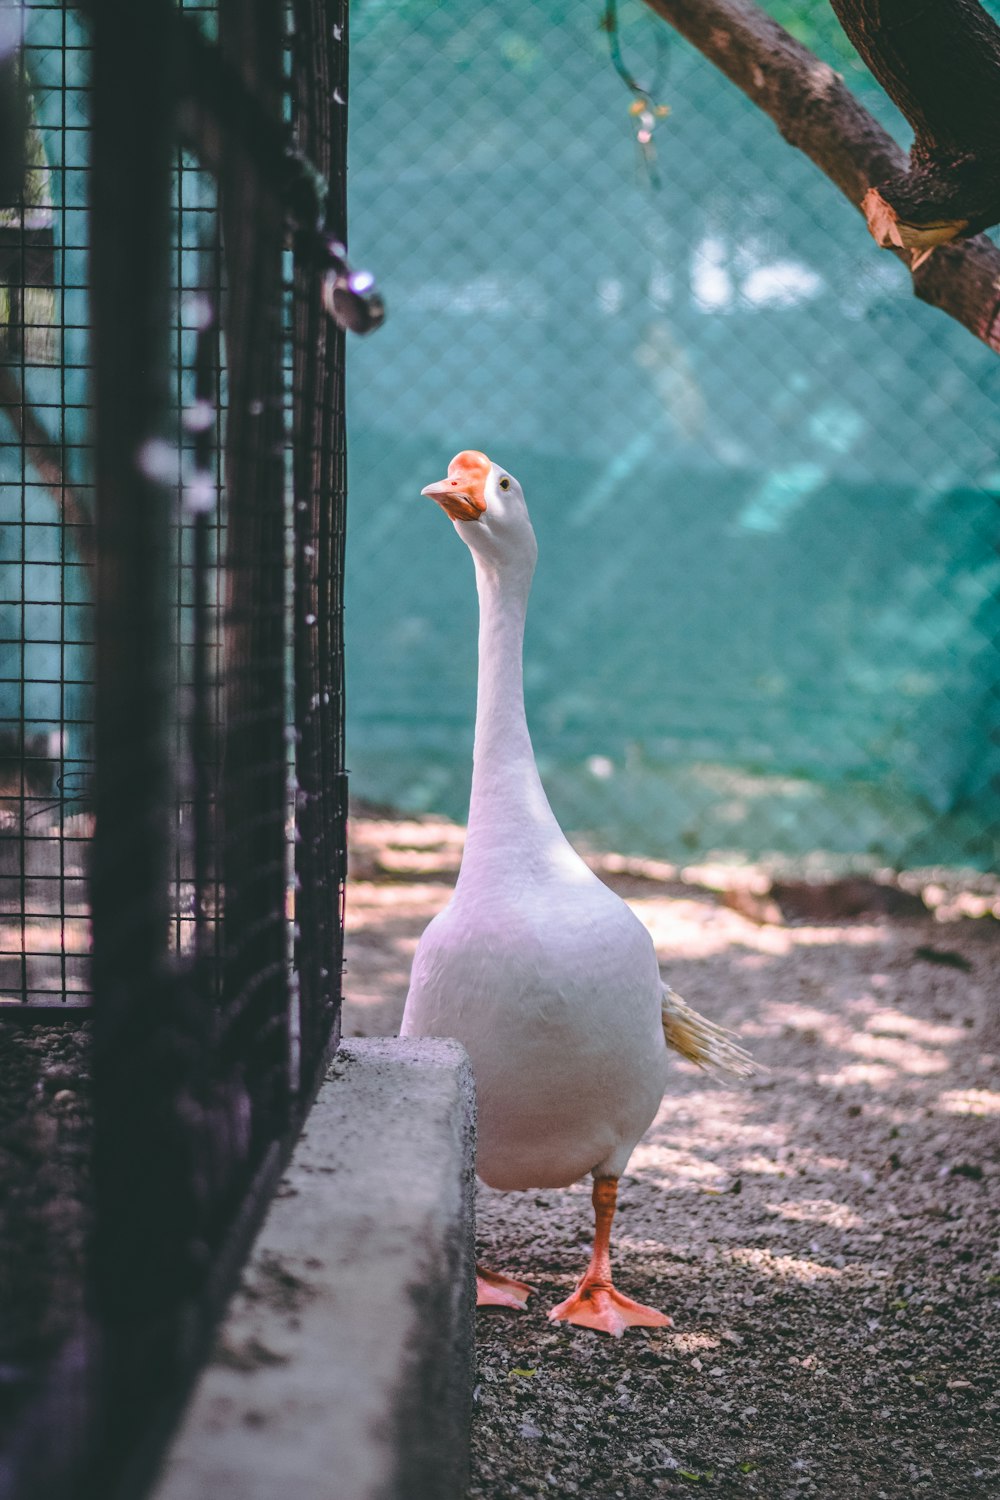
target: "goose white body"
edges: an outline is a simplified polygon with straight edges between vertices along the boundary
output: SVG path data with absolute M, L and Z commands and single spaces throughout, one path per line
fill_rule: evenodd
M 474 767 L 467 843 L 453 900 L 428 926 L 418 946 L 401 1030 L 407 1036 L 455 1036 L 469 1052 L 479 1096 L 478 1171 L 484 1181 L 502 1190 L 565 1186 L 592 1171 L 597 1177 L 618 1177 L 658 1108 L 666 1082 L 667 1050 L 663 1028 L 663 986 L 651 937 L 629 908 L 588 869 L 566 840 L 549 806 L 536 767 L 523 707 L 522 633 L 537 548 L 519 485 L 493 463 L 481 482 L 482 516 L 449 506 L 444 482 L 426 490 L 447 509 L 474 556 L 480 603 L 479 670 Z
M 403 1027 L 404 1034 L 458 1037 L 469 1052 L 478 1089 L 478 1174 L 494 1188 L 563 1187 L 590 1172 L 619 1177 L 633 1149 L 657 1111 L 665 1086 L 666 1050 L 662 1025 L 662 989 L 650 936 L 630 911 L 569 852 L 521 881 L 516 873 L 457 895 L 425 932 L 415 959 Z

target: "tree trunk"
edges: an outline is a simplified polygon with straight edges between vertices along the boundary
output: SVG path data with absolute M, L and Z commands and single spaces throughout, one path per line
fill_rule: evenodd
M 849 91 L 842 78 L 750 0 L 646 0 L 652 9 L 680 32 L 775 122 L 784 138 L 807 155 L 860 211 L 870 186 L 907 173 L 907 155 Z M 937 247 L 930 256 L 890 242 L 888 248 L 911 269 L 914 295 L 951 316 L 1000 354 L 1000 251 L 982 235 Z
M 831 5 L 850 40 L 912 126 L 915 137 L 908 168 L 872 185 L 862 204 L 872 232 L 879 244 L 922 249 L 980 230 L 1000 221 L 1000 29 L 974 0 L 854 0 L 831 0 Z

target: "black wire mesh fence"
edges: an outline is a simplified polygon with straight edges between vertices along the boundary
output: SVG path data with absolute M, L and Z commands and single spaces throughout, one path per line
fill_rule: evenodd
M 45 51 L 38 64 L 51 86 L 36 91 L 14 11 L 4 11 L 4 196 L 0 211 L 0 395 L 6 415 L 0 435 L 0 568 L 3 578 L 0 607 L 0 994 L 40 1005 L 73 1003 L 88 991 L 89 912 L 83 869 L 91 825 L 85 797 L 92 762 L 91 717 L 93 622 L 93 496 L 86 425 L 86 312 L 81 273 L 86 241 L 83 218 L 86 165 L 81 118 L 84 43 L 57 5 L 37 16 Z
M 369 281 L 345 262 L 347 15 L 341 0 L 183 5 L 97 0 L 78 10 L 40 1 L 3 15 L 0 104 L 19 144 L 0 163 L 0 380 L 3 392 L 0 647 L 0 996 L 0 1119 L 29 1158 L 55 1143 L 76 1202 L 71 1263 L 55 1254 L 66 1180 L 39 1206 L 19 1179 L 0 1227 L 3 1307 L 14 1308 L 29 1281 L 36 1310 L 1 1331 L 0 1489 L 14 1497 L 138 1494 L 338 1037 L 346 804 L 343 752 L 344 326 L 377 327 L 382 310 Z
M 487 7 L 359 1 L 352 16 L 352 228 L 379 249 L 380 279 L 396 311 L 382 341 L 351 354 L 350 417 L 352 468 L 348 740 L 354 791 L 380 802 L 466 815 L 475 675 L 475 597 L 464 568 L 417 494 L 461 448 L 482 448 L 523 482 L 541 548 L 526 639 L 526 696 L 536 755 L 560 821 L 606 845 L 686 864 L 763 857 L 822 865 L 997 865 L 1000 824 L 1000 729 L 997 415 L 1000 363 L 963 328 L 913 298 L 905 269 L 874 246 L 858 213 L 732 84 L 638 0 L 621 0 L 612 36 L 604 0 L 504 0 Z M 825 0 L 765 0 L 766 8 L 825 59 L 904 145 L 908 130 L 849 46 Z M 668 113 L 644 121 L 611 53 Z

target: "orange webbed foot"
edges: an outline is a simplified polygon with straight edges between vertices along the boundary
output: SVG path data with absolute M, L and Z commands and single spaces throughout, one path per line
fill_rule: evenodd
M 534 1289 L 528 1284 L 500 1273 L 494 1272 L 477 1265 L 477 1306 L 498 1306 L 521 1310 L 526 1309 L 527 1299 Z
M 621 1337 L 628 1326 L 672 1327 L 672 1319 L 667 1315 L 625 1296 L 607 1282 L 589 1282 L 584 1277 L 572 1295 L 548 1313 L 549 1321 L 565 1321 L 575 1325 L 608 1333 L 614 1337 Z
M 595 1239 L 590 1265 L 580 1278 L 571 1296 L 548 1313 L 550 1321 L 565 1321 L 578 1326 L 605 1332 L 619 1338 L 628 1326 L 671 1327 L 673 1322 L 669 1316 L 635 1301 L 618 1292 L 612 1283 L 609 1248 L 611 1228 L 617 1199 L 617 1178 L 595 1178 L 592 1196 L 595 1214 Z

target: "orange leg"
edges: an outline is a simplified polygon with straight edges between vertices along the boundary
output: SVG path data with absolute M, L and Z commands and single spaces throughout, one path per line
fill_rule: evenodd
M 530 1285 L 500 1273 L 492 1272 L 477 1264 L 477 1306 L 501 1306 L 521 1310 L 525 1309 L 528 1297 L 534 1290 Z
M 612 1283 L 610 1256 L 610 1233 L 616 1206 L 617 1178 L 601 1178 L 594 1181 L 593 1200 L 595 1216 L 595 1238 L 591 1261 L 571 1296 L 548 1313 L 549 1320 L 565 1321 L 620 1337 L 627 1326 L 669 1327 L 673 1323 L 669 1316 L 632 1300 L 617 1291 Z

